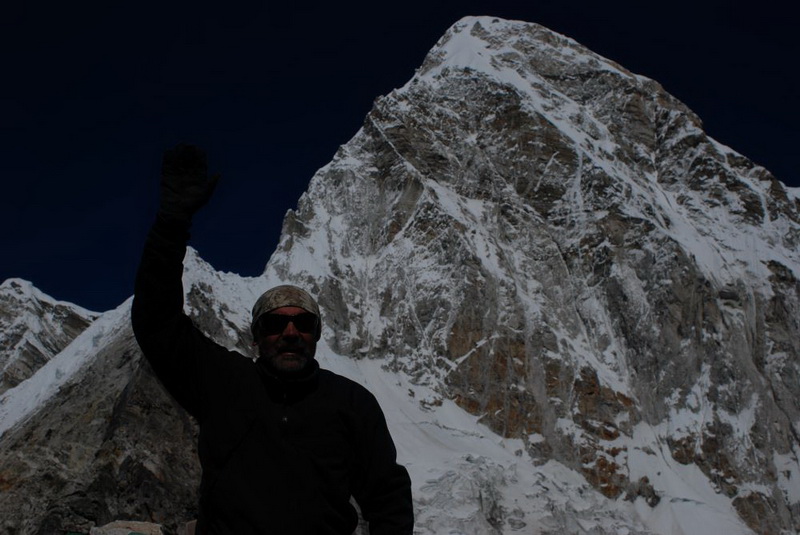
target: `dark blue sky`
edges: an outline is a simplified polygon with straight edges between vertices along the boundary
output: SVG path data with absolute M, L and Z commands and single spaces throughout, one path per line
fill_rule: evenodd
M 212 169 L 224 175 L 215 198 L 195 221 L 192 243 L 216 268 L 251 276 L 261 272 L 278 239 L 282 219 L 304 190 L 310 178 L 360 126 L 374 99 L 406 83 L 431 47 L 450 25 L 465 15 L 487 15 L 536 22 L 567 35 L 633 71 L 654 78 L 700 115 L 710 135 L 766 167 L 787 184 L 800 187 L 800 173 L 794 161 L 800 139 L 799 85 L 796 67 L 799 49 L 794 18 L 775 1 L 744 9 L 731 2 L 644 2 L 447 0 L 422 2 L 298 4 L 299 8 L 269 2 L 205 3 L 181 1 L 160 5 L 136 2 L 123 5 L 43 2 L 4 8 L 0 47 L 3 75 L 0 90 L 0 169 L 2 185 L 0 200 L 0 279 L 24 277 L 51 296 L 97 310 L 113 308 L 130 295 L 142 242 L 156 211 L 158 172 L 162 150 L 184 140 L 207 148 Z

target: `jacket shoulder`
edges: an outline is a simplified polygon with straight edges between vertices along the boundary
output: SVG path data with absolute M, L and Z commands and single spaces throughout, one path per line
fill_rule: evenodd
M 350 403 L 360 405 L 365 403 L 377 405 L 377 401 L 374 395 L 363 385 L 349 378 L 325 369 L 319 369 L 320 382 L 323 391 L 330 395 L 346 398 Z

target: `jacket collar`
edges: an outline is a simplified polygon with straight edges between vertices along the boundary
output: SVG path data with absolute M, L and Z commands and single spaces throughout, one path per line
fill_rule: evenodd
M 268 394 L 274 399 L 298 399 L 304 397 L 311 392 L 316 389 L 319 379 L 319 363 L 314 359 L 311 360 L 308 367 L 298 374 L 282 374 L 277 372 L 267 365 L 265 359 L 260 359 L 256 361 L 256 367 L 261 378 L 267 389 Z

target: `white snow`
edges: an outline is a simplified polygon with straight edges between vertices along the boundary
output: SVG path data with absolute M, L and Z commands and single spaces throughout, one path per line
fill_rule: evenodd
M 776 472 L 778 477 L 778 484 L 786 496 L 789 503 L 796 504 L 800 504 L 800 464 L 798 461 L 800 445 L 795 444 L 792 451 L 785 454 L 775 453 L 774 456 Z
M 416 533 L 440 534 L 494 533 L 485 524 L 479 495 L 494 492 L 498 505 L 516 513 L 515 520 L 527 524 L 522 533 L 533 533 L 569 514 L 582 532 L 620 533 L 623 525 L 615 516 L 640 518 L 641 528 L 665 535 L 742 535 L 752 533 L 739 519 L 728 498 L 712 487 L 704 474 L 694 465 L 682 465 L 673 460 L 665 442 L 666 430 L 639 424 L 630 440 L 619 441 L 627 447 L 627 463 L 634 481 L 647 473 L 662 501 L 653 509 L 640 498 L 634 502 L 607 500 L 589 486 L 580 474 L 552 461 L 538 467 L 532 466 L 520 440 L 502 440 L 449 400 L 441 400 L 441 406 L 422 405 L 421 399 L 438 399 L 435 392 L 411 383 L 403 376 L 385 371 L 380 361 L 351 359 L 334 354 L 323 343 L 319 358 L 322 366 L 358 381 L 375 394 L 383 408 L 397 445 L 400 462 L 408 468 L 412 478 L 418 520 Z M 565 420 L 561 424 L 571 428 L 575 423 Z M 786 462 L 796 471 L 797 462 Z

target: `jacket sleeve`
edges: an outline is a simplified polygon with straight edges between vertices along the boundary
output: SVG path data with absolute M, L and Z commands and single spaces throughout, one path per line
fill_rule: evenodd
M 133 331 L 139 345 L 161 382 L 174 398 L 192 415 L 201 420 L 206 411 L 204 389 L 205 377 L 209 376 L 212 363 L 227 354 L 226 350 L 209 339 L 195 327 L 190 319 L 183 311 L 183 260 L 189 235 L 189 222 L 168 219 L 160 214 L 148 235 L 136 279 L 131 315 Z
M 360 465 L 361 475 L 355 489 L 354 496 L 359 505 L 362 515 L 369 525 L 369 534 L 374 535 L 409 535 L 413 533 L 414 517 L 410 478 L 406 469 L 396 462 L 396 449 L 390 434 L 383 414 L 377 401 L 371 393 L 367 393 L 367 398 L 363 402 L 364 406 L 361 411 L 364 424 Z

